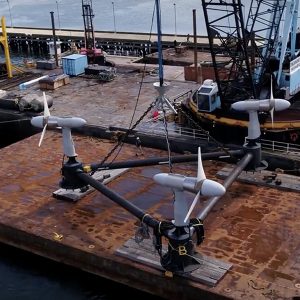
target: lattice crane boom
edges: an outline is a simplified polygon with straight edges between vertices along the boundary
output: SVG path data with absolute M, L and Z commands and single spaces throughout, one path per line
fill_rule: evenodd
M 95 49 L 95 38 L 93 24 L 93 19 L 94 17 L 92 5 L 92 0 L 82 0 L 82 13 L 84 24 L 85 45 L 86 50 L 87 49 Z
M 229 99 L 233 99 L 240 100 L 252 97 L 256 98 L 260 98 L 262 94 L 264 86 L 269 86 L 270 74 L 276 74 L 278 85 L 280 80 L 284 60 L 285 60 L 289 54 L 291 59 L 295 58 L 296 51 L 295 46 L 298 8 L 299 4 L 299 0 L 251 0 L 249 11 L 247 16 L 243 16 L 244 6 L 241 0 L 202 0 L 203 10 L 209 39 L 213 65 L 215 72 L 215 76 L 218 86 L 219 93 L 222 103 Z M 220 55 L 229 58 L 225 64 L 218 61 Z M 220 47 L 215 47 L 217 43 Z

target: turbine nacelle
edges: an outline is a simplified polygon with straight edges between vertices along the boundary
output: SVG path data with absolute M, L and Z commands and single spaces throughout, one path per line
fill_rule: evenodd
M 44 115 L 42 116 L 33 117 L 31 120 L 31 124 L 36 127 L 43 128 L 43 130 L 39 142 L 38 146 L 40 147 L 44 137 L 46 130 L 47 126 L 54 128 L 62 128 L 64 154 L 68 157 L 73 157 L 77 156 L 74 145 L 71 133 L 71 129 L 81 127 L 87 123 L 84 119 L 76 117 L 66 117 L 62 118 L 62 117 L 51 116 L 50 113 L 47 102 L 45 92 L 43 92 L 44 100 Z
M 87 123 L 84 119 L 76 117 L 63 117 L 49 116 L 46 122 L 44 117 L 45 116 L 36 116 L 38 117 L 33 117 L 31 120 L 31 124 L 36 127 L 42 128 L 46 125 L 45 124 L 47 121 L 47 126 L 54 128 L 59 127 L 63 127 L 61 128 L 67 127 L 71 129 L 73 128 L 77 128 L 81 127 Z
M 219 183 L 215 181 L 206 178 L 202 180 L 198 181 L 196 177 L 188 177 L 178 174 L 160 173 L 153 176 L 154 180 L 161 185 L 164 186 L 181 191 L 187 191 L 195 193 L 201 192 L 200 193 L 201 196 L 219 196 L 225 194 L 225 188 Z
M 272 125 L 273 128 L 273 115 L 274 111 L 281 111 L 286 109 L 290 106 L 290 102 L 286 100 L 282 99 L 274 99 L 272 91 L 271 89 L 271 95 L 270 99 L 256 100 L 248 100 L 240 101 L 236 102 L 231 105 L 232 108 L 238 111 L 247 111 L 249 114 L 248 137 L 251 140 L 255 140 L 259 138 L 261 134 L 260 128 L 260 124 L 258 118 L 258 111 L 269 111 L 271 115 Z
M 269 111 L 274 108 L 275 111 L 281 111 L 286 109 L 290 106 L 290 102 L 286 100 L 282 99 L 278 99 L 274 98 L 271 102 L 270 99 L 256 100 L 248 100 L 240 101 L 236 102 L 231 105 L 232 108 L 238 111 Z
M 174 174 L 162 173 L 157 174 L 153 177 L 155 181 L 161 185 L 173 189 L 175 195 L 174 210 L 174 224 L 177 226 L 186 226 L 188 223 L 190 215 L 201 196 L 222 196 L 226 191 L 224 186 L 217 182 L 206 178 L 203 168 L 200 147 L 198 149 L 198 166 L 197 177 L 189 177 L 178 174 Z M 192 203 L 189 208 L 184 192 L 185 191 L 196 193 L 196 195 Z

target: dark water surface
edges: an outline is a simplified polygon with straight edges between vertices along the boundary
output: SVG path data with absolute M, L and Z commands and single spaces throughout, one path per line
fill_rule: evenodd
M 125 299 L 161 300 L 161 298 L 150 295 L 93 275 L 49 260 L 9 246 L 0 243 L 0 300 L 55 300 L 99 300 L 97 299 L 107 300 L 120 299 L 120 295 Z

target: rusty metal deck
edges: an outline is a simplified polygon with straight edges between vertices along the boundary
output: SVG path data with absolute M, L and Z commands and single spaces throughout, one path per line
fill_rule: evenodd
M 121 257 L 114 252 L 133 236 L 138 222 L 135 218 L 100 193 L 94 191 L 76 202 L 61 201 L 52 197 L 52 193 L 58 189 L 62 156 L 61 134 L 54 131 L 48 131 L 41 148 L 37 147 L 39 134 L 0 150 L 1 167 L 0 174 L 0 241 L 87 271 L 128 285 L 168 299 L 214 299 L 223 298 L 246 299 L 292 299 L 300 296 L 300 193 L 235 182 L 205 221 L 206 237 L 204 243 L 196 250 L 202 254 L 232 264 L 232 268 L 214 288 L 191 280 L 177 277 L 167 278 L 161 270 Z M 153 174 L 163 171 L 168 171 L 166 165 L 142 168 L 130 169 L 109 183 L 108 186 L 157 218 L 172 219 L 172 194 L 170 190 L 157 185 L 152 179 Z M 75 135 L 74 139 L 79 160 L 86 163 L 100 161 L 114 145 L 112 141 L 102 140 Z M 219 162 L 205 161 L 204 166 L 208 178 L 216 178 L 216 173 L 225 165 Z M 136 159 L 136 146 L 125 145 L 117 160 Z M 175 172 L 186 174 L 196 174 L 196 164 L 178 164 L 173 166 Z M 147 149 L 145 157 L 167 155 L 159 150 Z

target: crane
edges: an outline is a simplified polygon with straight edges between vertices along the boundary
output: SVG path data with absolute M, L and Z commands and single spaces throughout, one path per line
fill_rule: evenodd
M 275 74 L 277 85 L 281 90 L 284 98 L 291 98 L 297 91 L 299 85 L 294 82 L 300 74 L 297 62 L 295 44 L 296 40 L 297 18 L 299 0 L 251 0 L 248 16 L 243 16 L 244 6 L 241 0 L 228 0 L 224 1 L 210 0 L 202 0 L 203 9 L 209 40 L 215 76 L 222 105 L 226 107 L 226 100 L 231 99 L 240 100 L 250 98 L 264 98 L 266 91 L 265 87 L 269 87 L 270 74 Z M 216 58 L 220 55 L 228 57 L 227 65 L 218 63 Z M 291 68 L 295 65 L 293 71 L 288 74 L 284 72 L 283 67 L 287 60 Z M 217 48 L 214 43 L 219 44 Z
M 96 47 L 94 29 L 93 25 L 93 21 L 94 15 L 92 5 L 92 0 L 82 0 L 82 13 L 84 25 L 84 33 L 85 47 L 81 49 L 80 53 L 83 54 L 87 55 L 89 64 L 90 63 L 100 64 L 104 64 L 104 55 L 101 49 L 97 49 Z
M 4 49 L 6 66 L 6 70 L 7 72 L 8 78 L 12 78 L 13 76 L 12 72 L 12 68 L 9 51 L 9 47 L 7 38 L 6 25 L 5 20 L 5 16 L 1 17 L 1 21 L 2 33 L 0 36 L 0 43 L 3 45 Z

